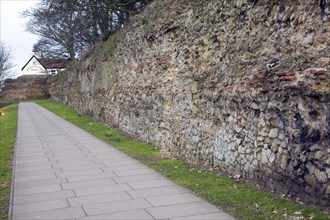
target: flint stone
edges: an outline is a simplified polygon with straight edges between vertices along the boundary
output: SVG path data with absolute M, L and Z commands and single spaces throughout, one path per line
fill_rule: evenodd
M 325 172 L 322 172 L 318 169 L 315 170 L 315 175 L 317 179 L 320 183 L 326 183 L 327 181 L 327 176 Z
M 278 135 L 278 128 L 274 128 L 270 130 L 269 135 L 270 138 L 276 138 Z

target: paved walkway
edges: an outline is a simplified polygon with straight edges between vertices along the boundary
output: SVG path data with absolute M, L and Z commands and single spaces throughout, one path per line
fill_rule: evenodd
M 15 152 L 14 171 L 14 185 L 12 201 L 12 219 L 233 219 L 232 217 L 199 198 L 187 190 L 175 184 L 159 174 L 121 152 L 41 107 L 33 103 L 19 103 L 19 111 L 17 141 Z

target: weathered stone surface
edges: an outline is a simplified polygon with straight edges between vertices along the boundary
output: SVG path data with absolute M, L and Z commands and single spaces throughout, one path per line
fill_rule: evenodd
M 326 193 L 325 191 L 326 195 L 330 195 L 330 185 L 326 187 Z
M 286 155 L 282 155 L 282 157 L 280 163 L 280 168 L 282 168 L 282 170 L 286 170 L 287 162 L 287 156 Z
M 306 177 L 306 179 L 307 183 L 311 185 L 312 186 L 311 188 L 312 190 L 314 186 L 315 188 L 318 184 L 318 181 L 314 175 L 310 175 Z
M 273 128 L 275 129 L 271 129 L 271 131 L 269 133 L 269 137 L 272 138 L 276 138 L 278 135 L 278 128 Z
M 319 171 L 321 170 L 316 169 L 315 171 L 315 175 L 317 179 L 320 183 L 328 183 L 328 179 L 326 173 L 324 172 Z
M 221 168 L 232 174 L 239 174 L 244 178 L 252 178 L 259 183 L 275 190 L 289 191 L 303 199 L 322 204 L 329 203 L 330 196 L 323 191 L 329 182 L 329 178 L 323 171 L 330 166 L 328 160 L 330 141 L 330 74 L 329 41 L 325 40 L 330 38 L 330 16 L 321 16 L 321 10 L 314 0 L 290 1 L 236 1 L 214 0 L 209 1 L 167 0 L 153 2 L 145 11 L 131 19 L 131 23 L 102 45 L 96 45 L 84 60 L 68 71 L 62 73 L 55 77 L 52 84 L 51 95 L 54 100 L 68 105 L 79 112 L 93 117 L 144 141 L 149 142 L 180 155 L 202 161 Z M 106 56 L 106 51 L 117 46 L 112 56 Z M 327 2 L 327 14 L 330 7 Z

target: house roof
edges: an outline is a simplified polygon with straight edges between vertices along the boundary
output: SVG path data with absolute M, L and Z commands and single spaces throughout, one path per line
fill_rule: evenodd
M 43 58 L 39 58 L 41 59 L 37 59 L 44 68 L 49 69 L 61 69 L 65 68 L 67 64 L 67 60 L 63 59 L 59 59 Z
M 37 58 L 34 54 L 29 60 L 23 67 L 21 70 L 23 71 L 23 70 L 34 57 L 45 69 L 64 69 L 66 66 L 68 62 L 66 59 L 52 58 Z

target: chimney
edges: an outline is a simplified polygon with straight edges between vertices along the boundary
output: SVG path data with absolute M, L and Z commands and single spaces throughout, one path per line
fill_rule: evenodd
M 38 59 L 38 52 L 36 46 L 33 46 L 32 53 L 32 55 L 36 56 Z

